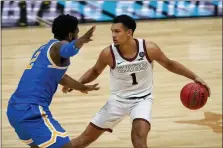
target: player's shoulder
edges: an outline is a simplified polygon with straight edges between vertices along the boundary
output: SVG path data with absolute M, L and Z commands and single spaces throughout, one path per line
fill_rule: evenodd
M 110 50 L 110 46 L 108 46 L 104 48 L 101 52 L 99 58 L 100 61 L 103 61 L 103 63 L 107 63 L 106 64 L 111 66 L 113 62 L 113 58 L 111 48 Z
M 60 41 L 56 40 L 52 40 L 48 43 L 53 44 L 52 47 L 54 48 L 58 48 L 62 46 L 64 44 L 69 42 L 64 40 Z
M 111 55 L 111 47 L 109 46 L 105 47 L 101 52 L 101 55 L 102 53 L 104 57 L 107 57 Z
M 151 51 L 159 49 L 159 47 L 155 42 L 151 41 L 143 40 L 145 41 L 145 45 L 146 49 Z

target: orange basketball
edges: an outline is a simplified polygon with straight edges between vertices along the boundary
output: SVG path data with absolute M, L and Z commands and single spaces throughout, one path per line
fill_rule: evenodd
M 192 110 L 196 110 L 201 108 L 206 104 L 208 97 L 208 92 L 206 88 L 202 85 L 197 83 L 190 83 L 186 85 L 182 88 L 180 95 L 181 101 L 183 105 L 187 108 Z

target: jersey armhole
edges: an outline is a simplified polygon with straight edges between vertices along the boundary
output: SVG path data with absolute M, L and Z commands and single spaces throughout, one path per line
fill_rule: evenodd
M 151 62 L 152 64 L 152 62 L 149 57 L 147 51 L 145 41 L 143 38 L 143 47 L 146 57 L 150 64 Z
M 112 46 L 111 44 L 110 47 L 110 51 L 112 56 L 113 64 L 111 68 L 114 69 L 116 65 L 114 51 L 113 53 Z
M 51 65 L 48 65 L 49 68 L 64 69 L 67 69 L 68 67 L 69 66 L 61 67 L 56 65 L 53 61 L 50 55 L 50 53 L 51 47 L 56 43 L 60 41 L 55 41 L 57 42 L 54 42 L 48 47 L 47 52 L 47 58 Z

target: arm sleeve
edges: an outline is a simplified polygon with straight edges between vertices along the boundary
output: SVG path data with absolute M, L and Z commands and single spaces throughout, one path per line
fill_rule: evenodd
M 75 40 L 71 41 L 73 42 L 66 43 L 61 46 L 60 51 L 60 56 L 66 58 L 72 57 L 72 56 L 76 55 L 79 51 L 79 49 L 75 47 Z

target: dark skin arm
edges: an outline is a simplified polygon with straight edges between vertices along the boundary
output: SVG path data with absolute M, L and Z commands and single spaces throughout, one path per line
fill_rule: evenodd
M 58 66 L 65 66 L 66 64 L 69 60 L 69 58 L 64 58 L 60 56 L 60 49 L 63 44 L 67 43 L 67 41 L 63 40 L 65 41 L 61 41 L 54 44 L 53 45 L 50 50 L 50 56 L 54 63 Z M 77 39 L 76 40 L 75 44 L 76 48 L 80 49 L 84 44 L 89 42 L 93 40 L 91 38 L 93 35 L 93 33 L 95 29 L 95 26 L 94 26 L 90 28 L 84 35 Z
M 174 60 L 169 59 L 161 50 L 157 45 L 151 42 L 146 42 L 146 46 L 148 55 L 151 61 L 156 61 L 165 68 L 170 71 L 176 74 L 184 76 L 188 78 L 205 86 L 207 89 L 209 93 L 209 97 L 210 95 L 210 89 L 206 83 L 198 76 L 193 72 L 180 63 Z
M 90 85 L 84 85 L 80 83 L 66 74 L 65 74 L 62 79 L 61 78 L 60 84 L 69 88 L 71 88 L 80 91 L 84 93 L 87 93 L 88 91 L 97 90 L 99 89 L 98 84 Z M 50 56 L 52 60 L 56 65 L 57 66 L 63 67 L 66 66 L 69 61 L 69 58 L 64 58 L 60 56 L 60 49 L 63 44 L 67 42 L 68 41 L 61 41 L 54 44 L 53 45 L 50 50 Z M 83 36 L 77 39 L 76 38 L 75 46 L 80 49 L 83 45 L 84 44 L 89 42 L 93 40 L 91 38 L 93 35 L 93 33 L 95 29 L 95 26 L 94 26 L 88 30 Z

